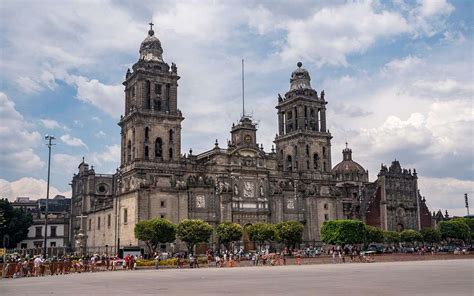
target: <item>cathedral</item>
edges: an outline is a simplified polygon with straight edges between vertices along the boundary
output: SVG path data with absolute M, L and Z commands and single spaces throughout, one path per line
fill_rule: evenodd
M 159 217 L 165 218 L 175 223 L 187 218 L 204 220 L 214 226 L 221 222 L 230 221 L 238 223 L 244 227 L 259 222 L 300 221 L 304 226 L 303 240 L 309 246 L 320 242 L 320 230 L 324 221 L 338 219 L 357 219 L 386 230 L 418 229 L 431 226 L 432 218 L 424 199 L 418 191 L 416 170 L 402 169 L 398 161 L 394 161 L 388 168 L 383 164 L 376 181 L 370 183 L 368 171 L 352 159 L 352 151 L 347 147 L 342 152 L 342 161 L 332 168 L 331 159 L 331 134 L 327 128 L 326 108 L 328 103 L 324 91 L 318 92 L 311 86 L 309 73 L 298 63 L 296 69 L 291 73 L 289 89 L 283 97 L 279 95 L 275 101 L 278 120 L 277 133 L 271 151 L 265 151 L 257 138 L 257 126 L 250 116 L 244 116 L 230 127 L 230 139 L 223 148 L 217 143 L 209 150 L 195 155 L 191 150 L 186 155 L 181 152 L 181 122 L 185 119 L 178 106 L 178 67 L 173 63 L 169 64 L 164 61 L 161 43 L 151 27 L 140 47 L 138 61 L 126 73 L 124 82 L 125 110 L 118 124 L 121 129 L 121 154 L 120 167 L 115 174 L 99 174 L 83 160 L 72 180 L 72 232 L 76 234 L 75 243 L 92 247 L 107 246 L 141 246 L 134 234 L 134 226 L 138 221 Z M 255 248 L 244 231 L 241 244 L 247 251 Z M 214 234 L 209 245 L 215 247 L 218 242 Z M 176 252 L 180 247 L 179 243 L 172 246 Z

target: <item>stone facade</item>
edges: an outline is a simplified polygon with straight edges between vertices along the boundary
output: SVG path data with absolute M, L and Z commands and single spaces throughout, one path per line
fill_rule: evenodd
M 257 127 L 250 117 L 245 115 L 230 129 L 231 137 L 223 148 L 216 142 L 212 149 L 196 155 L 191 151 L 187 154 L 181 154 L 181 123 L 184 119 L 178 107 L 178 69 L 173 62 L 170 67 L 163 59 L 161 43 L 151 28 L 140 48 L 140 58 L 126 74 L 125 85 L 125 112 L 119 123 L 121 130 L 121 167 L 114 175 L 99 175 L 83 161 L 79 166 L 79 172 L 72 179 L 73 203 L 73 225 L 76 232 L 81 229 L 87 233 L 87 244 L 91 246 L 136 246 L 140 243 L 135 239 L 133 230 L 136 222 L 161 216 L 176 223 L 186 218 L 200 218 L 214 225 L 228 220 L 246 226 L 260 221 L 276 223 L 281 221 L 296 220 L 304 225 L 304 241 L 313 243 L 319 241 L 321 227 L 324 221 L 340 218 L 361 218 L 362 202 L 359 192 L 364 192 L 364 196 L 369 196 L 368 172 L 363 170 L 355 175 L 355 182 L 338 178 L 331 166 L 331 135 L 326 126 L 326 103 L 324 91 L 319 94 L 311 86 L 309 73 L 298 62 L 297 69 L 291 74 L 289 91 L 282 97 L 278 95 L 277 111 L 278 121 L 278 133 L 275 139 L 276 147 L 267 152 L 257 142 Z M 244 235 L 242 244 L 248 249 L 252 247 Z M 354 196 L 352 185 L 358 188 Z M 213 234 L 212 243 L 218 242 Z

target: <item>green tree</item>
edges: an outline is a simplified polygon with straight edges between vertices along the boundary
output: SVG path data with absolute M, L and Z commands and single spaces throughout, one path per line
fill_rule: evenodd
M 429 228 L 425 228 L 420 231 L 420 233 L 422 236 L 423 242 L 428 243 L 437 243 L 441 241 L 441 232 L 437 229 Z
M 184 219 L 178 224 L 176 233 L 180 240 L 185 243 L 189 252 L 193 254 L 193 249 L 195 245 L 201 242 L 208 242 L 213 230 L 212 226 L 206 222 L 200 219 Z
M 400 234 L 401 238 L 401 241 L 406 243 L 410 243 L 423 240 L 422 239 L 421 233 L 417 231 L 412 229 L 405 229 L 407 230 L 403 230 Z
M 340 220 L 325 221 L 321 229 L 321 237 L 322 241 L 328 244 L 335 245 L 357 244 L 364 242 L 365 234 L 365 225 L 363 222 L 356 220 L 347 220 L 344 219 Z
M 285 244 L 289 251 L 290 250 L 295 248 L 298 243 L 299 245 L 302 241 L 304 226 L 300 222 L 294 221 L 288 221 L 284 222 L 280 222 L 275 226 L 276 230 L 276 236 L 277 240 Z
M 236 223 L 230 222 L 223 222 L 218 225 L 216 229 L 217 236 L 219 240 L 224 246 L 226 250 L 230 250 L 230 244 L 233 242 L 238 241 L 242 238 L 243 229 L 241 225 Z
M 384 241 L 384 242 L 389 244 L 393 243 L 397 243 L 400 242 L 401 238 L 400 234 L 399 232 L 391 231 L 383 231 Z
M 14 248 L 18 243 L 26 238 L 28 233 L 28 228 L 32 225 L 33 221 L 32 216 L 20 209 L 13 208 L 10 203 L 7 199 L 0 199 L 0 246 L 3 248 Z M 7 245 L 3 247 L 3 238 L 6 234 L 10 237 Z
M 473 240 L 474 238 L 474 218 L 464 218 L 458 217 L 460 218 L 455 218 L 452 220 L 461 221 L 468 225 L 470 229 L 470 237 L 467 237 L 471 240 Z
M 134 229 L 135 237 L 140 240 L 144 242 L 147 248 L 150 255 L 153 255 L 160 244 L 172 242 L 175 240 L 176 232 L 176 225 L 166 219 L 160 218 L 155 218 L 157 219 L 143 220 L 136 224 Z
M 438 228 L 441 233 L 442 238 L 448 240 L 455 239 L 462 240 L 464 241 L 468 239 L 470 235 L 470 229 L 468 225 L 464 222 L 462 220 L 456 219 L 452 219 L 454 220 L 447 221 L 443 221 L 439 223 Z
M 276 236 L 276 233 L 275 226 L 272 224 L 261 222 L 249 226 L 247 227 L 247 231 L 249 235 L 250 240 L 251 240 L 258 243 L 260 249 L 265 242 L 270 242 L 274 240 Z
M 383 231 L 380 228 L 369 225 L 365 225 L 365 240 L 367 244 L 376 243 L 382 243 L 384 239 Z

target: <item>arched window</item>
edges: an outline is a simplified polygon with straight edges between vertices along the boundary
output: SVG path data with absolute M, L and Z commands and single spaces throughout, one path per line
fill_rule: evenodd
M 145 159 L 149 159 L 149 148 L 150 147 L 146 146 L 144 148 L 144 155 Z
M 292 162 L 292 157 L 293 156 L 289 155 L 287 157 L 287 170 L 292 171 L 293 167 Z
M 310 168 L 310 162 L 309 159 L 306 163 L 306 167 L 308 171 Z
M 171 148 L 169 148 L 169 159 L 172 160 L 173 158 L 173 149 Z
M 313 156 L 313 166 L 315 170 L 318 170 L 319 168 L 319 157 L 318 153 L 315 153 Z
M 310 153 L 309 149 L 309 145 L 306 145 L 306 156 L 309 157 Z
M 145 137 L 144 135 L 145 141 L 148 141 L 149 139 L 149 129 L 150 131 L 149 127 L 145 127 Z
M 169 142 L 173 142 L 174 134 L 174 132 L 171 128 L 169 131 Z
M 162 159 L 163 155 L 162 146 L 162 140 L 161 138 L 157 138 L 155 142 L 155 158 L 160 159 Z
M 323 147 L 322 150 L 322 154 L 323 158 L 326 158 L 327 157 L 326 148 L 327 147 Z
M 132 145 L 130 140 L 129 139 L 127 146 L 127 161 L 129 162 L 131 161 L 132 149 Z
M 327 168 L 326 167 L 326 162 L 323 162 L 323 170 L 325 173 Z

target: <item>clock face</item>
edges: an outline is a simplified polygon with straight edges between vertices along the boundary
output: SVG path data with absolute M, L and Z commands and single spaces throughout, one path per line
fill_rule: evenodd
M 252 139 L 253 138 L 249 135 L 247 135 L 244 137 L 244 141 L 248 144 L 249 143 L 251 143 Z

